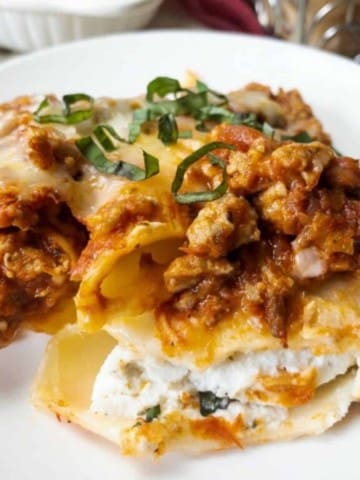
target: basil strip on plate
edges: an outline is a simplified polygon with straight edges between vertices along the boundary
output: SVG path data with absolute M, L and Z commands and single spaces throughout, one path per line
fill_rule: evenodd
M 143 180 L 151 177 L 159 173 L 159 163 L 158 159 L 143 150 L 144 170 L 135 165 L 123 161 L 113 162 L 107 159 L 103 150 L 109 152 L 114 151 L 118 148 L 112 141 L 111 136 L 115 137 L 116 140 L 123 141 L 117 134 L 112 127 L 104 125 L 99 125 L 94 131 L 92 136 L 80 138 L 75 142 L 82 155 L 99 171 L 103 173 L 126 177 L 130 180 L 137 181 Z M 101 145 L 102 149 L 99 147 L 98 143 Z M 92 138 L 95 137 L 96 141 Z
M 164 144 L 176 141 L 171 139 L 175 137 L 175 129 L 172 127 L 172 138 L 164 132 L 164 122 L 167 121 L 168 133 L 170 130 L 170 125 L 168 117 L 162 118 L 167 115 L 189 115 L 200 120 L 207 119 L 210 115 L 201 109 L 212 106 L 219 107 L 228 103 L 228 100 L 226 96 L 208 88 L 203 82 L 197 81 L 196 88 L 194 91 L 182 87 L 178 80 L 168 77 L 157 77 L 148 84 L 146 97 L 147 103 L 141 108 L 134 111 L 132 121 L 129 127 L 129 142 L 133 143 L 141 131 L 141 127 L 143 123 L 160 118 L 163 124 L 159 126 L 159 139 L 165 138 Z M 175 94 L 175 99 L 166 99 L 158 101 L 154 101 L 155 94 L 163 99 L 167 94 Z M 223 108 L 222 115 L 224 116 L 227 111 Z
M 126 140 L 119 136 L 113 127 L 109 125 L 99 125 L 94 129 L 93 134 L 104 149 L 104 150 L 109 152 L 113 151 L 117 149 L 117 147 L 114 143 L 113 139 L 123 143 L 128 143 Z
M 206 105 L 206 95 L 192 92 L 175 100 L 164 100 L 159 102 L 147 104 L 143 107 L 134 111 L 132 121 L 129 126 L 129 137 L 128 139 L 129 143 L 134 143 L 141 131 L 141 127 L 145 122 L 157 119 L 165 115 L 190 115 L 199 108 Z
M 214 105 L 207 105 L 200 108 L 198 112 L 196 112 L 195 119 L 202 121 L 207 120 L 211 120 L 219 122 L 223 122 L 227 121 L 232 122 L 235 114 L 231 112 L 220 106 Z
M 199 80 L 197 80 L 196 83 L 196 89 L 199 93 L 206 92 L 209 90 L 208 85 L 203 82 Z
M 228 99 L 227 96 L 211 89 L 203 82 L 199 80 L 197 80 L 196 84 L 196 88 L 199 93 L 208 93 L 219 100 L 219 102 L 217 102 L 217 105 L 224 105 L 228 103 Z
M 159 416 L 161 412 L 161 408 L 159 404 L 152 407 L 149 407 L 145 412 L 145 422 L 148 423 L 152 422 L 153 420 Z
M 175 79 L 168 77 L 157 77 L 151 81 L 147 86 L 147 92 L 146 99 L 148 102 L 152 102 L 155 94 L 160 97 L 164 97 L 170 93 L 175 93 L 186 90 L 182 88 L 179 81 Z
M 35 112 L 33 113 L 33 117 L 35 121 L 41 124 L 50 123 L 58 123 L 65 124 L 67 123 L 66 118 L 64 115 L 60 114 L 52 114 L 40 115 L 42 111 L 50 107 L 50 103 L 48 98 L 46 96 L 41 102 L 39 106 Z
M 37 109 L 33 114 L 34 120 L 41 124 L 50 123 L 57 123 L 69 125 L 77 124 L 91 117 L 93 112 L 93 105 L 94 101 L 92 97 L 83 93 L 77 93 L 65 95 L 62 98 L 64 105 L 62 113 L 46 114 L 40 114 L 45 110 L 51 108 L 51 104 L 47 96 L 44 98 Z M 88 108 L 75 110 L 72 107 L 80 102 L 88 102 Z
M 158 138 L 166 145 L 171 144 L 176 142 L 179 136 L 177 124 L 174 115 L 170 113 L 163 115 L 159 118 L 158 134 Z
M 293 136 L 283 135 L 282 135 L 281 139 L 284 140 L 291 140 L 295 142 L 302 143 L 309 143 L 315 140 L 305 131 L 303 131 Z
M 149 112 L 147 108 L 141 108 L 134 111 L 132 121 L 129 125 L 129 132 L 128 139 L 129 143 L 134 143 L 136 139 L 140 133 L 142 124 L 151 119 L 149 117 Z
M 263 125 L 258 119 L 257 115 L 253 113 L 234 113 L 233 117 L 230 123 L 237 125 L 243 125 L 262 131 L 263 127 Z
M 203 202 L 216 200 L 225 194 L 228 186 L 227 179 L 226 165 L 220 158 L 215 155 L 208 155 L 212 150 L 224 148 L 231 150 L 235 150 L 235 146 L 222 142 L 211 142 L 197 150 L 187 157 L 178 165 L 175 177 L 172 184 L 171 190 L 175 198 L 178 203 L 187 204 L 197 202 Z M 211 164 L 218 166 L 222 169 L 223 175 L 223 179 L 220 185 L 213 190 L 209 191 L 195 192 L 190 192 L 182 194 L 177 194 L 183 182 L 185 174 L 188 168 L 207 154 Z
M 215 412 L 219 409 L 226 409 L 229 405 L 232 400 L 228 397 L 217 397 L 213 392 L 209 391 L 198 391 L 199 396 L 200 410 L 200 414 L 203 416 L 207 416 Z
M 189 92 L 189 93 L 174 100 L 164 100 L 154 103 L 150 103 L 141 108 L 134 111 L 132 121 L 129 126 L 129 142 L 133 144 L 141 131 L 141 127 L 145 122 L 157 119 L 162 116 L 170 114 L 174 116 L 179 115 L 189 115 L 194 116 L 199 109 L 207 105 L 207 93 L 199 93 Z

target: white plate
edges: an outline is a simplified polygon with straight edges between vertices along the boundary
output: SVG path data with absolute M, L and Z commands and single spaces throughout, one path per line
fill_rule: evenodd
M 63 46 L 9 62 L 0 68 L 0 100 L 8 100 L 16 95 L 34 92 L 55 92 L 60 93 L 81 91 L 97 95 L 128 96 L 143 92 L 147 82 L 157 75 L 183 76 L 185 69 L 194 70 L 215 89 L 226 91 L 253 80 L 287 88 L 298 87 L 334 138 L 337 147 L 348 154 L 360 157 L 359 124 L 360 98 L 360 68 L 345 59 L 309 49 L 269 40 L 238 35 L 188 32 L 162 32 L 125 34 Z M 6 480 L 55 480 L 59 479 L 94 480 L 161 480 L 196 479 L 217 480 L 221 479 L 270 480 L 333 480 L 337 479 L 358 480 L 358 446 L 360 442 L 360 407 L 354 407 L 347 420 L 323 436 L 286 443 L 263 446 L 241 451 L 234 451 L 196 458 L 189 458 L 171 455 L 156 463 L 136 461 L 121 457 L 115 447 L 71 425 L 57 422 L 55 418 L 35 411 L 29 404 L 29 388 L 46 343 L 46 338 L 41 335 L 28 334 L 0 353 L 0 478 Z

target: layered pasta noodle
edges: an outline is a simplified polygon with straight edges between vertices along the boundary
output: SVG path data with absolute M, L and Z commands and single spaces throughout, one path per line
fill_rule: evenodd
M 191 452 L 240 446 L 321 433 L 343 418 L 352 402 L 359 398 L 358 358 L 359 354 L 359 199 L 360 173 L 357 160 L 338 154 L 316 117 L 297 91 L 273 93 L 268 87 L 253 83 L 226 96 L 197 81 L 187 89 L 174 79 L 160 76 L 148 84 L 146 96 L 130 100 L 95 99 L 80 93 L 62 97 L 23 98 L 2 107 L 0 148 L 3 152 L 1 225 L 4 244 L 2 263 L 4 292 L 26 291 L 29 301 L 3 315 L 2 341 L 6 342 L 20 325 L 53 330 L 66 323 L 50 342 L 34 388 L 33 403 L 118 443 L 124 453 L 132 455 L 161 454 L 170 449 L 185 449 Z M 14 191 L 11 204 L 5 194 Z

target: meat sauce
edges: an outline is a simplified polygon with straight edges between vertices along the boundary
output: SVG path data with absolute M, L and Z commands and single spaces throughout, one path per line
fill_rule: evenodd
M 0 233 L 0 347 L 8 343 L 21 325 L 33 316 L 40 317 L 52 310 L 62 298 L 75 295 L 76 285 L 70 279 L 71 270 L 87 239 L 86 231 L 72 216 L 67 206 L 57 202 L 54 196 L 48 192 L 33 194 L 33 202 L 28 201 L 26 205 L 22 205 L 21 201 L 12 203 L 13 216 L 9 216 L 9 203 L 0 205 L 0 218 L 9 220 L 7 225 L 2 222 Z M 3 210 L 8 210 L 6 215 Z
M 316 141 L 306 144 L 271 139 L 246 126 L 221 124 L 212 131 L 214 139 L 232 143 L 238 150 L 229 152 L 226 158 L 229 188 L 227 193 L 218 200 L 202 204 L 187 230 L 182 251 L 186 253 L 172 262 L 165 273 L 165 284 L 172 295 L 168 301 L 157 308 L 159 336 L 169 334 L 162 330 L 166 318 L 166 326 L 185 342 L 190 331 L 188 321 L 194 328 L 197 324 L 212 328 L 233 312 L 240 310 L 260 319 L 265 327 L 285 345 L 289 326 L 293 318 L 301 315 L 301 297 L 310 282 L 321 282 L 338 272 L 357 272 L 359 267 L 360 170 L 357 161 L 337 155 L 331 147 Z M 191 172 L 186 180 L 191 183 Z

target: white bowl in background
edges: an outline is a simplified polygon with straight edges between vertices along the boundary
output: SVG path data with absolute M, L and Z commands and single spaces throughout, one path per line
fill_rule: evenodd
M 150 21 L 163 0 L 15 0 L 0 0 L 0 47 L 16 51 L 29 51 L 77 39 L 128 30 L 135 30 L 146 26 Z

